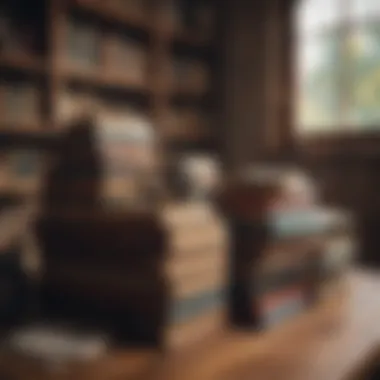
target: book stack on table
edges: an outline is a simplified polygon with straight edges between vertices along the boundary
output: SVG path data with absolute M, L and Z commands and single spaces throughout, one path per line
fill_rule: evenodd
M 319 299 L 320 291 L 328 273 L 337 272 L 337 267 L 342 267 L 341 262 L 350 263 L 349 255 L 338 251 L 351 249 L 346 246 L 331 248 L 332 242 L 340 236 L 352 236 L 353 229 L 351 217 L 344 213 L 324 206 L 318 199 L 316 186 L 301 171 L 264 169 L 260 168 L 251 172 L 240 183 L 228 189 L 221 203 L 222 207 L 230 219 L 234 243 L 232 285 L 230 297 L 231 317 L 235 323 L 263 328 L 272 326 L 300 313 Z
M 190 203 L 165 205 L 159 214 L 107 214 L 52 216 L 38 222 L 38 235 L 46 253 L 43 286 L 43 298 L 50 315 L 78 319 L 84 319 L 108 326 L 124 341 L 153 344 L 173 348 L 191 343 L 217 330 L 222 324 L 226 305 L 227 259 L 227 231 L 221 218 L 206 204 Z
M 194 201 L 171 204 L 163 209 L 162 218 L 168 233 L 168 248 L 165 260 L 165 273 L 168 286 L 168 295 L 167 324 L 165 330 L 165 338 L 169 346 L 175 347 L 196 341 L 220 329 L 223 325 L 226 307 L 228 256 L 228 239 L 227 230 L 221 217 L 217 215 L 207 203 Z

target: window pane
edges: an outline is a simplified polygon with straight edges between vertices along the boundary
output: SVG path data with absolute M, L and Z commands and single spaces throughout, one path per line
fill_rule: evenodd
M 298 8 L 297 9 L 297 22 L 300 33 L 308 32 L 312 32 L 319 31 L 321 27 L 333 26 L 337 24 L 341 18 L 341 13 L 339 7 L 341 0 L 301 0 Z
M 357 128 L 379 128 L 380 124 L 380 23 L 378 24 L 366 25 L 357 29 L 350 39 L 347 61 L 351 70 L 351 89 L 352 95 L 350 111 L 350 123 Z
M 298 84 L 298 97 L 296 114 L 298 119 L 297 124 L 299 132 L 308 132 L 315 129 L 319 131 L 325 131 L 334 130 L 339 127 L 340 117 L 340 95 L 338 87 L 340 75 L 340 55 L 339 33 L 336 31 L 320 35 L 307 39 L 301 40 L 299 45 Z
M 351 0 L 352 2 L 352 6 L 350 7 L 351 15 L 354 19 L 361 19 L 380 15 L 380 1 L 378 0 Z

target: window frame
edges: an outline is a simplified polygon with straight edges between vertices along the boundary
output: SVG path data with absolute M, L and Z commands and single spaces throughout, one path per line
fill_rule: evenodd
M 350 92 L 348 89 L 351 85 L 346 75 L 340 76 L 338 86 L 340 95 L 341 111 L 341 117 L 337 124 L 331 126 L 327 132 L 325 127 L 308 124 L 308 127 L 312 130 L 306 131 L 299 123 L 299 98 L 300 87 L 299 64 L 300 42 L 320 36 L 324 34 L 330 33 L 335 29 L 337 33 L 341 33 L 339 45 L 342 53 L 344 46 L 345 40 L 361 25 L 365 26 L 376 25 L 380 26 L 380 6 L 378 15 L 363 16 L 359 18 L 352 17 L 351 11 L 353 4 L 352 0 L 338 0 L 339 6 L 338 6 L 342 16 L 338 20 L 328 25 L 322 25 L 312 30 L 300 31 L 298 20 L 298 14 L 299 8 L 304 0 L 297 0 L 294 2 L 293 15 L 294 36 L 293 63 L 294 71 L 292 74 L 294 87 L 293 90 L 293 108 L 292 112 L 293 118 L 294 133 L 299 141 L 309 143 L 327 144 L 325 146 L 338 145 L 344 142 L 343 146 L 350 145 L 353 143 L 361 143 L 366 142 L 365 145 L 368 145 L 368 139 L 380 145 L 380 117 L 378 123 L 368 124 L 362 129 L 357 125 L 347 123 L 344 119 L 344 109 L 349 103 L 349 96 Z M 344 57 L 342 54 L 339 65 L 343 74 L 349 65 L 344 63 Z

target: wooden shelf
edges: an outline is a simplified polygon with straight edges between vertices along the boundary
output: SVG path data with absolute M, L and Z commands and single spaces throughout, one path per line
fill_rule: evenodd
M 206 48 L 210 46 L 212 42 L 212 38 L 211 37 L 206 35 L 202 35 L 198 33 L 193 33 L 185 31 L 180 31 L 176 33 L 172 36 L 173 43 L 174 42 L 178 44 L 183 44 L 187 45 L 191 47 L 195 47 Z
M 42 59 L 37 58 L 25 55 L 0 55 L 0 67 L 2 67 L 20 70 L 41 73 L 45 73 L 46 68 Z
M 33 83 L 33 90 L 38 90 L 38 106 L 44 112 L 40 115 L 51 123 L 9 123 L 5 124 L 0 122 L 0 150 L 22 147 L 33 149 L 54 149 L 59 141 L 61 113 L 66 113 L 64 100 L 72 95 L 73 110 L 75 99 L 93 100 L 112 112 L 112 102 L 116 108 L 122 103 L 133 108 L 151 118 L 153 125 L 157 126 L 157 138 L 167 142 L 169 147 L 207 145 L 214 140 L 211 132 L 196 131 L 180 134 L 165 133 L 164 126 L 166 110 L 182 106 L 189 106 L 203 110 L 209 107 L 211 96 L 209 82 L 206 78 L 205 88 L 191 89 L 195 81 L 190 82 L 188 88 L 175 88 L 172 76 L 171 63 L 176 57 L 200 60 L 206 65 L 212 65 L 213 61 L 204 59 L 208 50 L 213 50 L 213 36 L 198 30 L 190 32 L 184 26 L 176 31 L 173 25 L 162 17 L 161 11 L 165 9 L 165 0 L 153 0 L 154 7 L 141 11 L 126 7 L 107 0 L 50 0 L 47 11 L 30 21 L 30 28 L 37 31 L 41 41 L 46 41 L 44 55 L 8 54 L 0 54 L 0 68 L 9 79 L 17 81 L 24 78 L 36 79 L 37 83 Z M 143 59 L 147 70 L 146 75 L 139 81 L 129 73 L 127 65 L 122 66 L 122 71 L 109 69 L 113 61 L 120 60 L 123 53 L 122 43 L 117 41 L 125 39 L 127 44 L 131 38 L 131 56 L 136 50 L 136 60 Z M 80 39 L 93 39 L 94 46 L 89 46 L 89 51 L 84 53 L 90 61 L 95 63 L 95 53 L 99 60 L 98 65 L 82 66 L 69 56 L 76 56 L 72 33 L 77 33 Z M 167 152 L 163 151 L 159 158 L 165 161 Z M 76 24 L 72 28 L 70 22 Z M 128 46 L 124 54 L 128 54 Z
M 0 120 L 0 133 L 38 133 L 45 128 L 42 127 L 43 122 L 26 122 L 16 121 L 12 122 L 8 121 Z
M 19 130 L 21 131 L 6 129 L 2 129 L 0 132 L 0 149 L 17 148 L 27 148 L 40 149 L 55 150 L 59 144 L 60 140 L 60 133 L 56 132 L 39 130 Z
M 197 91 L 182 89 L 175 89 L 170 92 L 170 100 L 173 105 L 190 105 L 188 104 L 195 105 L 201 107 L 205 107 L 209 108 L 212 97 L 209 91 Z
M 152 24 L 147 21 L 145 17 L 134 14 L 129 14 L 129 13 L 109 4 L 108 1 L 97 1 L 99 2 L 84 0 L 73 0 L 72 3 L 77 9 L 88 12 L 97 16 L 99 16 L 107 20 L 128 26 L 139 29 L 149 32 L 152 30 L 151 26 Z
M 175 150 L 209 150 L 211 151 L 215 149 L 215 142 L 212 135 L 211 131 L 197 131 L 193 131 L 188 133 L 178 134 L 167 134 L 166 139 L 169 146 Z
M 137 81 L 133 81 L 127 78 L 126 78 L 104 74 L 97 70 L 85 69 L 77 69 L 67 68 L 62 71 L 62 75 L 65 81 L 70 81 L 85 84 L 92 86 L 103 88 L 112 88 L 128 92 L 141 93 L 149 93 L 149 87 Z

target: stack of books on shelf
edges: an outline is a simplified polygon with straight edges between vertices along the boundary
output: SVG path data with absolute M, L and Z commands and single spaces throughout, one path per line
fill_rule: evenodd
M 176 347 L 185 345 L 199 340 L 211 334 L 221 330 L 225 321 L 226 309 L 228 273 L 229 262 L 228 257 L 229 242 L 226 227 L 221 217 L 213 210 L 208 203 L 194 202 L 173 203 L 166 206 L 162 212 L 162 218 L 168 234 L 168 249 L 165 259 L 165 275 L 168 286 L 168 298 L 167 323 L 165 329 L 165 339 L 168 345 Z
M 225 205 L 225 210 L 233 218 L 232 227 L 234 231 L 235 246 L 233 291 L 231 297 L 233 318 L 239 323 L 253 324 L 260 328 L 269 327 L 297 314 L 317 301 L 330 263 L 342 267 L 344 261 L 347 265 L 352 258 L 351 251 L 352 247 L 348 244 L 328 250 L 331 245 L 331 241 L 339 236 L 353 236 L 353 219 L 345 213 L 320 205 L 316 186 L 301 171 L 263 169 L 259 168 L 245 176 L 245 184 L 238 189 L 232 190 Z

